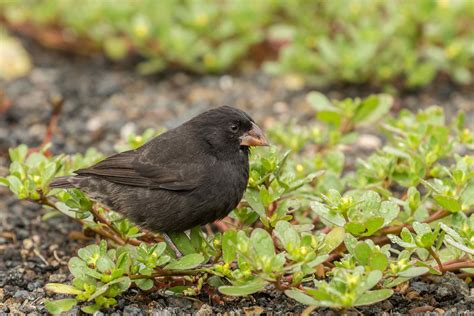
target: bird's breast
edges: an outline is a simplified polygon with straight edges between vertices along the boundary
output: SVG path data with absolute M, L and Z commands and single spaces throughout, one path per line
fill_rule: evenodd
M 221 218 L 226 216 L 231 210 L 235 208 L 240 201 L 243 195 L 247 185 L 249 174 L 249 168 L 248 163 L 237 161 L 227 161 L 219 164 L 216 168 L 213 178 L 209 182 L 207 192 L 213 192 L 206 198 L 210 199 L 214 199 L 216 208 L 215 207 L 216 218 Z

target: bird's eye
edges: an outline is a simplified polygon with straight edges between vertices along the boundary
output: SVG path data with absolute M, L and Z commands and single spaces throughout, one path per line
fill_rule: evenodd
M 240 127 L 236 124 L 232 124 L 230 127 L 230 130 L 233 132 L 237 132 L 239 128 Z

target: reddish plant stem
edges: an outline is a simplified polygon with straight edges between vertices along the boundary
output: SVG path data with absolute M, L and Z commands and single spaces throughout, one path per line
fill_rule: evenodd
M 220 232 L 224 232 L 228 230 L 228 225 L 221 220 L 218 220 L 213 223 L 217 228 Z
M 140 244 L 140 241 L 134 239 L 130 239 L 124 240 L 120 235 L 113 231 L 110 225 L 110 222 L 106 219 L 94 209 L 91 212 L 96 219 L 102 224 L 107 226 L 112 231 L 110 232 L 100 227 L 93 227 L 95 226 L 87 227 L 95 233 L 107 239 L 111 240 L 120 245 L 123 245 L 127 243 L 137 246 Z M 59 211 L 55 204 L 49 199 L 40 191 L 40 199 L 32 202 L 38 202 L 42 205 L 47 206 L 56 210 Z M 75 219 L 83 226 L 87 225 L 83 220 Z
M 428 250 L 430 254 L 434 259 L 436 261 L 438 265 L 439 270 L 443 275 L 445 272 L 445 270 L 443 265 L 437 253 L 430 247 Z
M 0 90 L 0 114 L 7 112 L 7 110 L 11 107 L 12 103 L 6 96 L 4 91 L 2 90 Z
M 44 146 L 50 142 L 53 135 L 57 128 L 57 126 L 60 114 L 62 110 L 64 102 L 64 99 L 60 96 L 53 96 L 51 99 L 50 103 L 51 103 L 52 110 L 47 128 L 45 136 L 41 145 L 40 144 L 40 148 Z
M 413 227 L 409 224 L 406 224 L 398 226 L 390 227 L 384 229 L 380 232 L 384 235 L 391 234 L 398 234 L 403 230 L 401 229 L 406 228 L 413 232 Z M 451 213 L 448 212 L 443 210 L 441 210 L 432 214 L 429 218 L 422 222 L 425 223 L 430 223 L 442 218 L 449 216 Z
M 106 218 L 93 206 L 90 211 L 91 213 L 98 223 L 102 224 L 107 228 L 105 229 L 100 229 L 104 232 L 105 232 L 109 239 L 111 239 L 116 242 L 122 245 L 126 244 L 127 243 L 136 246 L 138 246 L 141 242 L 135 239 L 124 238 L 120 232 L 116 229 L 110 221 Z M 106 231 L 110 229 L 110 232 Z
M 469 278 L 474 278 L 474 273 L 461 273 L 457 274 L 457 278 L 458 277 L 462 279 Z
M 466 261 L 454 262 L 450 264 L 444 264 L 444 271 L 451 271 L 449 272 L 457 271 L 461 269 L 468 268 L 474 268 L 474 260 L 469 260 L 471 261 Z

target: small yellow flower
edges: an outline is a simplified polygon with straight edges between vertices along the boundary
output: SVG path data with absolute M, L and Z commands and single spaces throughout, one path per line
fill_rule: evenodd
M 296 171 L 300 173 L 304 171 L 304 169 L 303 165 L 299 164 L 297 164 L 296 167 Z
M 462 49 L 460 45 L 456 43 L 452 43 L 446 47 L 444 51 L 445 55 L 448 59 L 453 59 L 458 56 Z
M 355 275 L 348 275 L 346 278 L 347 284 L 351 287 L 355 285 L 359 282 L 359 276 Z
M 200 13 L 195 16 L 194 23 L 196 26 L 200 26 L 201 27 L 205 26 L 209 23 L 209 19 L 208 15 L 207 15 L 203 13 Z
M 449 4 L 450 0 L 438 0 L 437 3 L 440 8 L 445 8 L 449 7 Z
M 140 15 L 135 17 L 133 21 L 133 25 L 132 29 L 135 36 L 142 39 L 148 36 L 150 32 L 150 25 L 148 19 L 144 16 Z
M 217 62 L 216 56 L 215 55 L 211 53 L 206 53 L 204 57 L 204 65 L 205 63 L 206 67 L 211 68 L 215 66 Z

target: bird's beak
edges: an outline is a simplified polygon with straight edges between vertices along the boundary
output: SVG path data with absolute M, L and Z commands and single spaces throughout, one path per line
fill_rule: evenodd
M 263 132 L 259 126 L 252 122 L 252 129 L 247 132 L 243 134 L 240 138 L 240 145 L 243 146 L 268 146 L 269 144 Z

